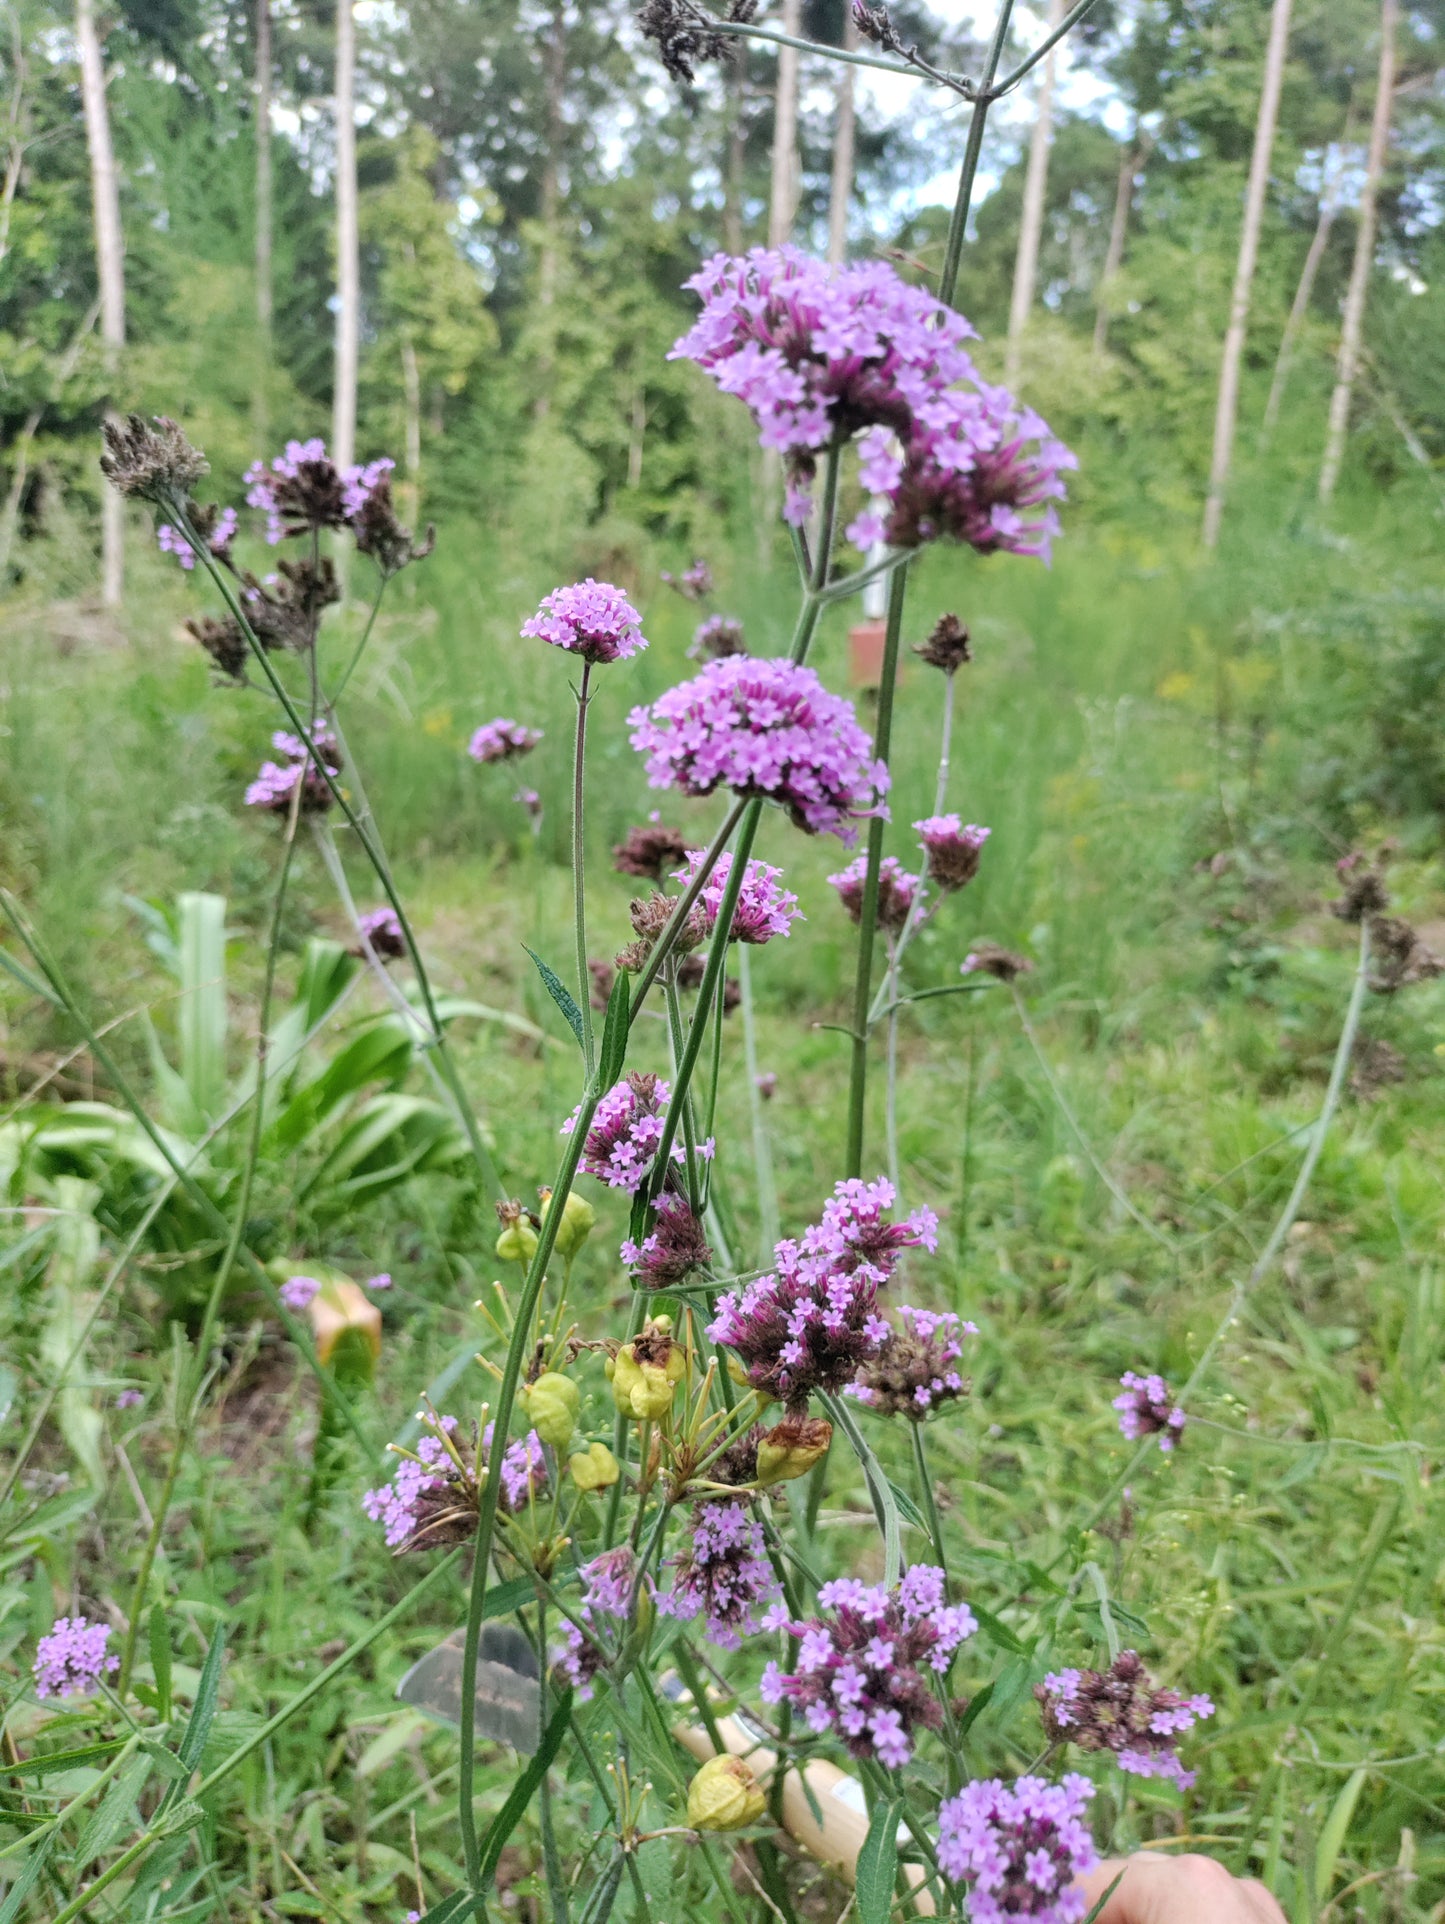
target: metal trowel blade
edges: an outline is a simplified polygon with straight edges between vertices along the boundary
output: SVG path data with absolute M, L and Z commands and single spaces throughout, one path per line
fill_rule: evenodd
M 475 1693 L 477 1734 L 506 1744 L 528 1756 L 536 1750 L 540 1713 L 540 1685 L 536 1656 L 526 1636 L 512 1625 L 487 1621 L 481 1629 Z M 397 1686 L 396 1697 L 438 1721 L 459 1729 L 461 1721 L 461 1681 L 465 1632 L 460 1628 L 411 1666 Z

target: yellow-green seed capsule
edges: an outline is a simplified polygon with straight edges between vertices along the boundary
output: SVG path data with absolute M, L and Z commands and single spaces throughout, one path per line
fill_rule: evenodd
M 786 1419 L 761 1437 L 757 1449 L 757 1481 L 764 1486 L 802 1477 L 825 1455 L 831 1443 L 832 1427 L 826 1420 L 802 1417 Z
M 538 1235 L 526 1218 L 522 1219 L 503 1228 L 497 1239 L 495 1246 L 495 1254 L 501 1261 L 515 1261 L 524 1266 L 529 1265 L 538 1245 Z
M 586 1242 L 596 1222 L 596 1211 L 576 1190 L 570 1191 L 563 1207 L 562 1216 L 555 1242 L 555 1250 L 565 1261 L 573 1258 Z M 551 1190 L 544 1187 L 539 1193 L 544 1211 L 550 1199 Z
M 543 1442 L 560 1451 L 570 1442 L 575 1429 L 580 1396 L 577 1386 L 563 1374 L 548 1371 L 522 1389 L 522 1398 L 532 1427 Z
M 710 1831 L 735 1831 L 761 1819 L 766 1807 L 766 1800 L 753 1772 L 744 1759 L 720 1754 L 712 1758 L 697 1771 L 690 1783 L 687 1804 L 687 1820 L 692 1829 Z
M 588 1492 L 612 1486 L 620 1478 L 620 1467 L 614 1453 L 602 1442 L 593 1442 L 586 1451 L 573 1454 L 569 1460 L 568 1469 L 574 1483 L 579 1490 Z

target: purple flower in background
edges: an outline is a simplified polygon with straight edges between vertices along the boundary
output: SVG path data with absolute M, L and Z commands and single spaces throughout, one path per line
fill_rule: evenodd
M 585 1141 L 581 1169 L 613 1187 L 635 1193 L 649 1174 L 664 1132 L 664 1114 L 670 1094 L 670 1085 L 654 1075 L 633 1073 L 617 1084 L 599 1101 Z M 559 1133 L 569 1134 L 577 1121 L 578 1109 L 574 1111 Z
M 114 1400 L 115 1407 L 122 1410 L 137 1407 L 144 1401 L 143 1392 L 132 1387 L 119 1391 Z
M 686 859 L 688 852 L 688 841 L 682 831 L 660 823 L 655 816 L 650 822 L 630 828 L 623 842 L 613 846 L 613 868 L 620 873 L 661 883 L 671 864 Z
M 364 1286 L 368 1291 L 377 1292 L 390 1290 L 393 1286 L 393 1280 L 390 1274 L 382 1272 L 366 1280 Z
M 509 760 L 531 752 L 543 738 L 542 731 L 531 729 L 509 718 L 499 717 L 477 728 L 466 751 L 472 759 L 483 765 Z
M 695 631 L 692 643 L 687 651 L 689 658 L 702 661 L 746 654 L 743 623 L 734 617 L 719 613 L 703 621 Z
M 1120 1412 L 1120 1431 L 1127 1440 L 1134 1441 L 1150 1435 L 1158 1435 L 1160 1450 L 1166 1453 L 1172 1452 L 1187 1420 L 1185 1412 L 1174 1404 L 1171 1391 L 1163 1377 L 1155 1373 L 1146 1377 L 1129 1370 L 1120 1380 L 1123 1393 L 1113 1400 L 1113 1407 Z
M 1051 1742 L 1071 1741 L 1086 1752 L 1111 1751 L 1124 1772 L 1146 1778 L 1166 1778 L 1185 1790 L 1194 1784 L 1195 1774 L 1185 1769 L 1176 1753 L 1179 1739 L 1197 1723 L 1215 1714 L 1208 1695 L 1185 1696 L 1173 1690 L 1156 1687 L 1136 1652 L 1122 1651 L 1106 1671 L 1070 1669 L 1046 1676 L 1035 1688 L 1045 1731 Z
M 712 592 L 714 584 L 711 568 L 705 559 L 694 560 L 679 578 L 666 571 L 661 572 L 660 578 L 664 584 L 672 587 L 686 599 L 693 601 L 701 600 Z
M 77 1616 L 55 1620 L 49 1633 L 38 1639 L 34 1664 L 35 1691 L 39 1698 L 90 1694 L 103 1676 L 119 1668 L 119 1658 L 105 1650 L 110 1633 L 109 1626 Z
M 389 478 L 395 468 L 395 461 L 389 457 L 380 457 L 367 464 L 353 466 L 342 471 L 342 489 L 343 509 L 348 520 L 355 521 L 364 517 L 375 495 L 384 487 L 389 491 Z
M 666 1190 L 657 1197 L 654 1226 L 640 1245 L 629 1238 L 622 1243 L 619 1253 L 622 1261 L 634 1271 L 634 1286 L 646 1288 L 671 1288 L 710 1262 L 712 1254 L 701 1223 L 684 1196 Z
M 990 828 L 962 824 L 957 813 L 924 818 L 914 823 L 927 859 L 927 875 L 942 891 L 958 890 L 972 880 L 978 871 L 981 852 L 991 833 Z
M 921 878 L 904 869 L 895 857 L 883 857 L 880 867 L 876 927 L 895 934 L 904 927 L 921 883 Z M 842 870 L 826 878 L 829 884 L 837 890 L 844 909 L 854 923 L 861 923 L 868 857 L 859 856 Z
M 320 1292 L 322 1285 L 318 1280 L 304 1276 L 295 1276 L 283 1283 L 279 1291 L 280 1299 L 287 1308 L 297 1312 L 305 1311 Z
M 244 803 L 284 815 L 289 814 L 299 784 L 300 792 L 299 810 L 304 814 L 319 813 L 330 807 L 332 798 L 326 779 L 300 739 L 285 731 L 277 731 L 272 738 L 273 749 L 287 758 L 284 764 L 267 760 L 245 792 Z M 333 780 L 340 774 L 340 759 L 336 741 L 324 724 L 318 724 L 311 735 L 315 750 L 325 759 L 324 767 Z
M 528 787 L 520 787 L 511 798 L 525 811 L 532 823 L 535 830 L 539 824 L 543 810 L 540 794 L 535 790 Z
M 782 870 L 757 860 L 748 860 L 728 939 L 761 946 L 774 936 L 788 937 L 794 922 L 803 919 L 797 907 L 796 895 L 779 887 Z M 699 899 L 705 914 L 706 935 L 713 935 L 734 858 L 730 852 L 719 856 Z M 706 850 L 690 850 L 685 868 L 675 872 L 675 879 L 689 886 L 706 858 Z
M 546 1463 L 541 1440 L 534 1431 L 529 1431 L 526 1438 L 513 1441 L 503 1453 L 500 1470 L 503 1508 L 510 1513 L 518 1512 L 545 1489 L 547 1478 Z M 490 1442 L 490 1428 L 487 1437 Z
M 775 1072 L 768 1071 L 761 1073 L 755 1077 L 755 1085 L 761 1098 L 765 1101 L 770 1101 L 776 1093 L 778 1078 Z
M 851 705 L 826 690 L 814 671 L 788 661 L 736 656 L 711 662 L 695 677 L 630 714 L 632 748 L 646 755 L 649 784 L 656 788 L 676 787 L 688 795 L 705 796 L 724 786 L 741 796 L 766 798 L 783 806 L 796 824 L 811 833 L 831 832 L 848 844 L 857 837 L 849 818 L 877 813 L 870 792 L 885 793 L 889 780 L 886 766 L 873 758 L 872 741 L 859 725 Z
M 163 523 L 157 527 L 156 533 L 159 550 L 176 556 L 182 569 L 188 572 L 194 569 L 196 556 L 184 534 L 172 525 Z M 217 513 L 214 525 L 206 539 L 211 553 L 219 557 L 226 554 L 237 532 L 238 518 L 235 508 L 227 507 Z
M 954 1365 L 963 1353 L 963 1337 L 978 1334 L 976 1325 L 948 1312 L 935 1312 L 904 1305 L 899 1308 L 902 1330 L 891 1330 L 878 1355 L 866 1363 L 845 1392 L 882 1415 L 902 1414 L 918 1422 L 944 1403 L 966 1395 L 968 1384 Z
M 724 1499 L 697 1504 L 692 1513 L 692 1534 L 689 1549 L 671 1562 L 674 1570 L 673 1588 L 657 1600 L 661 1613 L 689 1622 L 701 1616 L 707 1638 L 724 1650 L 739 1649 L 743 1636 L 758 1629 L 756 1607 L 780 1595 L 780 1585 L 766 1554 L 762 1528 L 741 1501 Z
M 1055 438 L 1039 414 L 1019 404 L 1006 388 L 987 385 L 975 376 L 974 390 L 952 394 L 937 417 L 921 423 L 908 442 L 893 485 L 886 490 L 893 505 L 882 530 L 889 545 L 907 548 L 947 536 L 985 553 L 1004 551 L 1048 560 L 1060 524 L 1053 502 L 1067 496 L 1062 474 L 1078 467 L 1077 457 Z M 880 436 L 874 451 L 884 453 Z
M 274 546 L 285 537 L 323 528 L 341 528 L 346 522 L 343 477 L 327 456 L 324 440 L 313 438 L 305 442 L 290 440 L 282 453 L 268 465 L 258 460 L 245 474 L 246 504 L 264 512 L 267 518 L 266 540 Z
M 422 1418 L 425 1431 L 412 1453 L 392 1446 L 399 1459 L 391 1482 L 364 1493 L 361 1502 L 365 1515 L 384 1526 L 386 1544 L 398 1554 L 470 1541 L 475 1533 L 480 1498 L 472 1447 L 459 1439 L 457 1418 L 428 1411 Z
M 591 664 L 606 664 L 634 656 L 649 645 L 641 632 L 640 617 L 617 586 L 588 577 L 583 583 L 560 587 L 545 596 L 537 614 L 522 625 L 521 635 L 539 639 L 580 656 Z
M 799 1642 L 792 1673 L 784 1673 L 775 1662 L 768 1665 L 758 1689 L 767 1703 L 792 1702 L 815 1734 L 832 1729 L 855 1758 L 875 1758 L 889 1768 L 901 1767 L 912 1757 L 916 1730 L 940 1728 L 943 1713 L 924 1670 L 946 1671 L 956 1650 L 978 1627 L 967 1605 L 948 1605 L 943 1571 L 932 1565 L 913 1565 L 895 1588 L 868 1586 L 850 1577 L 822 1585 L 818 1602 L 831 1616 L 791 1622 L 783 1605 L 770 1612 L 765 1627 L 784 1629 Z
M 407 947 L 401 923 L 394 909 L 386 905 L 363 914 L 358 920 L 359 933 L 374 955 L 382 962 L 401 959 L 407 955 Z
M 1010 1787 L 997 1779 L 973 1782 L 939 1808 L 939 1864 L 949 1878 L 968 1887 L 968 1915 L 974 1924 L 1010 1924 L 1017 1918 L 1033 1918 L 1047 1924 L 1080 1924 L 1089 1907 L 1075 1880 L 1095 1868 L 1098 1857 L 1083 1815 L 1095 1789 L 1085 1778 L 1072 1774 L 1056 1785 L 1032 1776 L 1019 1777 Z

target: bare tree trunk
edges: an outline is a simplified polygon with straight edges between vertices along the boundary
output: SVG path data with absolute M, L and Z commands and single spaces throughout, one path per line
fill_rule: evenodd
M 26 93 L 28 66 L 18 7 L 11 10 L 11 96 L 6 115 L 4 173 L 0 188 L 0 263 L 7 255 L 13 206 L 18 190 L 26 150 L 30 119 Z
M 82 99 L 90 164 L 102 336 L 110 372 L 114 376 L 125 341 L 124 260 L 117 173 L 111 136 L 102 53 L 92 0 L 76 0 L 76 31 L 80 62 Z M 108 486 L 102 490 L 102 602 L 108 608 L 119 606 L 124 584 L 124 515 L 122 498 Z
M 1122 267 L 1131 208 L 1138 181 L 1155 141 L 1154 134 L 1136 128 L 1135 137 L 1121 161 L 1111 227 L 1098 288 L 1093 343 L 1095 357 L 1103 357 L 1111 314 L 1109 306 L 1110 287 Z
M 1318 270 L 1324 255 L 1338 209 L 1340 188 L 1344 173 L 1344 150 L 1348 142 L 1348 120 L 1338 160 L 1323 183 L 1317 221 L 1292 304 L 1282 335 L 1263 419 L 1261 442 L 1266 443 L 1276 424 L 1299 336 L 1311 301 Z
M 1057 49 L 1053 49 L 1043 62 L 1025 176 L 1022 211 L 1011 298 L 1006 353 L 1006 382 L 1016 384 L 1019 375 L 1021 338 L 1033 306 L 1047 189 L 1048 166 L 1052 135 Z M 1064 0 L 1048 0 L 1047 29 L 1050 33 L 1060 25 L 1064 14 Z
M 724 203 L 722 217 L 724 246 L 729 255 L 738 256 L 743 252 L 743 200 L 746 151 L 746 129 L 744 117 L 747 65 L 747 43 L 738 39 L 727 79 L 728 113 L 727 140 L 724 183 Z
M 268 439 L 268 389 L 273 319 L 273 203 L 271 143 L 272 133 L 272 30 L 270 0 L 256 0 L 255 49 L 255 207 L 254 252 L 255 297 L 259 353 L 253 410 L 259 455 Z
M 1332 496 L 1342 466 L 1354 384 L 1359 364 L 1365 306 L 1375 247 L 1379 189 L 1388 151 L 1395 81 L 1397 0 L 1382 0 L 1380 53 L 1377 86 L 1353 262 L 1345 300 L 1335 388 L 1331 397 L 1325 453 L 1319 483 L 1319 496 L 1323 502 Z
M 402 369 L 405 417 L 404 422 L 404 454 L 406 481 L 404 492 L 405 517 L 414 527 L 420 519 L 421 467 L 422 459 L 421 436 L 421 386 L 418 360 L 413 339 L 409 333 L 402 338 L 400 353 Z
M 1217 545 L 1232 457 L 1238 409 L 1238 394 L 1253 277 L 1256 265 L 1289 33 L 1291 0 L 1274 0 L 1246 197 L 1241 242 L 1222 357 L 1209 484 L 1202 531 L 1203 543 L 1211 548 Z
M 853 188 L 856 140 L 855 67 L 842 63 L 837 84 L 837 110 L 830 189 L 828 259 L 832 264 L 843 264 L 847 254 L 849 211 Z M 845 10 L 844 46 L 850 50 L 859 43 L 851 7 Z
M 561 202 L 561 164 L 565 125 L 563 112 L 565 92 L 567 52 L 567 26 L 564 0 L 558 0 L 553 12 L 544 58 L 546 114 L 546 137 L 540 188 L 541 253 L 539 261 L 538 300 L 542 315 L 543 342 L 538 371 L 538 387 L 533 410 L 535 419 L 544 420 L 550 409 L 554 356 L 551 332 L 559 272 L 559 222 Z
M 797 152 L 797 118 L 799 71 L 798 49 L 782 45 L 778 49 L 768 237 L 771 248 L 779 246 L 790 238 L 797 205 L 800 167 Z M 780 30 L 796 38 L 801 26 L 801 0 L 783 0 Z
M 360 274 L 355 119 L 355 82 L 356 52 L 354 0 L 339 0 L 337 13 L 335 82 L 337 299 L 332 446 L 332 457 L 341 468 L 355 463 L 360 319 Z

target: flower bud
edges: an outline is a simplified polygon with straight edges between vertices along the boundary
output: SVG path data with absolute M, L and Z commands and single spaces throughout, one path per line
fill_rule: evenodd
M 794 1416 L 778 1424 L 760 1439 L 757 1446 L 757 1481 L 764 1486 L 798 1478 L 808 1473 L 825 1455 L 831 1443 L 832 1427 L 826 1420 Z
M 565 1261 L 573 1258 L 584 1245 L 596 1222 L 596 1211 L 576 1190 L 569 1192 L 563 1207 L 562 1216 L 555 1241 L 555 1250 Z M 547 1207 L 552 1191 L 548 1188 L 542 1188 L 539 1193 L 543 1208 Z
M 586 1451 L 573 1454 L 569 1460 L 568 1469 L 574 1483 L 580 1491 L 588 1492 L 611 1486 L 620 1479 L 620 1466 L 612 1451 L 602 1442 L 593 1442 Z
M 761 1818 L 766 1808 L 766 1799 L 750 1766 L 741 1758 L 728 1755 L 718 1755 L 709 1760 L 695 1774 L 689 1787 L 687 1806 L 687 1822 L 693 1829 L 708 1831 L 731 1831 L 741 1829 Z
M 568 1377 L 550 1370 L 522 1389 L 522 1398 L 532 1427 L 544 1443 L 559 1451 L 569 1443 L 574 1432 L 581 1397 L 577 1387 Z

